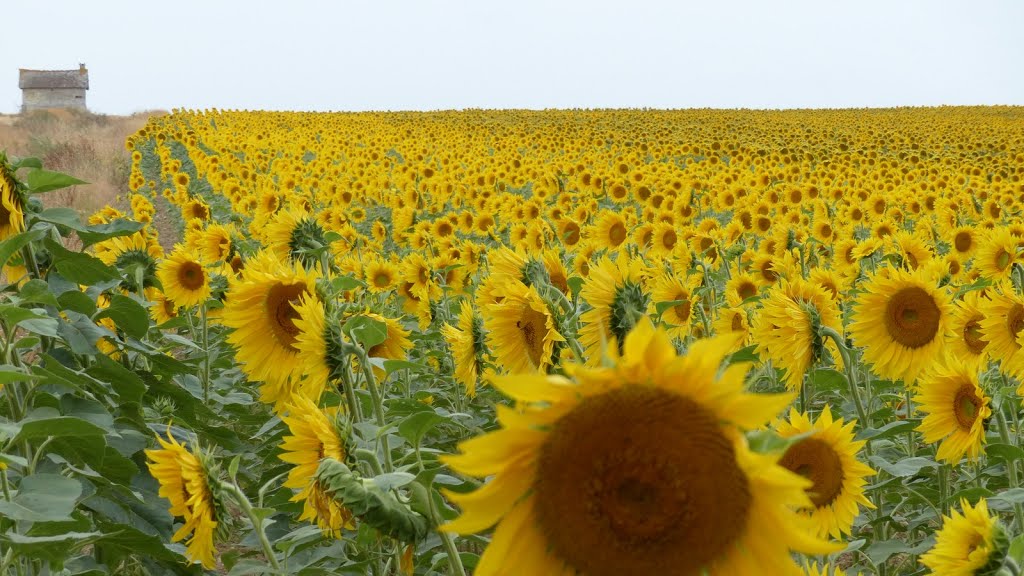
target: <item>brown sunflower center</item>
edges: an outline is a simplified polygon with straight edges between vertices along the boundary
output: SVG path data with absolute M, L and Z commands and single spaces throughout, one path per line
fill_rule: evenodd
M 999 270 L 1003 270 L 1007 268 L 1011 261 L 1011 254 L 1004 249 L 1001 249 L 996 253 L 995 262 L 996 265 Z
M 752 502 L 747 477 L 738 466 L 732 442 L 722 432 L 714 414 L 688 397 L 645 386 L 628 386 L 584 400 L 555 424 L 542 448 L 538 464 L 535 493 L 538 521 L 554 553 L 577 571 L 592 576 L 631 574 L 694 574 L 725 553 L 744 532 Z
M 516 321 L 516 326 L 521 333 L 526 352 L 532 364 L 537 367 L 541 366 L 543 358 L 544 337 L 546 332 L 546 316 L 530 307 L 526 307 L 523 312 L 522 317 Z
M 814 484 L 806 490 L 813 504 L 817 509 L 831 504 L 842 492 L 843 470 L 839 455 L 827 442 L 818 438 L 809 437 L 790 446 L 778 464 L 810 480 Z
M 677 236 L 674 230 L 668 230 L 663 234 L 662 239 L 662 243 L 665 249 L 670 250 L 674 248 L 677 242 Z
M 744 279 L 737 288 L 737 293 L 742 301 L 755 296 L 757 293 L 757 287 L 754 283 Z
M 964 325 L 963 332 L 963 340 L 968 349 L 975 354 L 981 354 L 988 343 L 983 338 L 980 323 L 980 317 L 971 320 Z
M 386 272 L 378 272 L 374 277 L 374 282 L 375 286 L 379 288 L 383 288 L 389 286 L 391 282 L 391 276 Z
M 1016 340 L 1022 329 L 1024 329 L 1024 307 L 1020 304 L 1014 304 L 1012 308 L 1008 311 L 1006 318 L 1006 325 L 1009 332 L 1012 336 L 1015 345 L 1018 349 L 1020 347 Z
M 615 222 L 610 228 L 608 234 L 609 240 L 612 246 L 617 246 L 625 240 L 627 233 L 626 229 L 623 223 L 619 222 Z
M 194 291 L 202 288 L 205 282 L 205 277 L 203 269 L 199 263 L 192 261 L 188 261 L 181 264 L 178 270 L 177 278 L 180 285 L 187 290 Z
M 954 239 L 954 245 L 956 250 L 961 253 L 966 252 L 971 248 L 973 241 L 972 235 L 969 232 L 963 231 L 958 233 L 957 233 Z
M 306 290 L 306 284 L 276 284 L 269 290 L 266 302 L 266 308 L 270 321 L 271 330 L 275 338 L 280 345 L 293 349 L 296 342 L 299 329 L 294 322 L 299 316 L 293 305 L 299 303 L 300 297 Z
M 734 312 L 731 322 L 731 330 L 735 332 L 739 332 L 743 330 L 743 318 L 739 312 Z
M 913 286 L 904 288 L 899 291 L 890 298 L 887 304 L 884 321 L 888 334 L 895 342 L 912 349 L 919 348 L 933 341 L 938 332 L 940 317 L 940 311 L 933 297 L 922 288 Z
M 677 300 L 682 300 L 684 301 L 672 307 L 677 319 L 684 322 L 689 320 L 692 309 L 691 308 L 691 301 L 683 295 L 681 296 L 677 296 Z
M 975 423 L 982 404 L 981 400 L 977 395 L 972 384 L 965 383 L 958 389 L 953 402 L 954 413 L 958 424 L 961 429 L 969 431 Z

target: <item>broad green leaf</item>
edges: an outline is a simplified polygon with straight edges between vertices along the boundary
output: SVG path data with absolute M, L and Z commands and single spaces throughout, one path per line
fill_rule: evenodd
M 23 168 L 29 168 L 42 169 L 42 163 L 40 159 L 36 157 L 24 157 L 13 161 L 11 164 L 12 169 L 17 170 Z
M 14 382 L 34 380 L 39 380 L 41 376 L 27 373 L 23 369 L 9 365 L 0 365 L 0 384 L 7 384 Z
M 899 477 L 907 477 L 915 475 L 925 468 L 933 468 L 938 466 L 938 463 L 929 458 L 921 457 L 915 457 L 905 458 L 895 463 L 891 463 L 877 455 L 872 455 L 869 460 L 872 464 L 890 474 Z
M 52 564 L 59 566 L 71 556 L 72 552 L 98 540 L 104 535 L 99 532 L 69 532 L 62 534 L 50 536 L 27 536 L 12 532 L 5 534 L 0 534 L 0 542 L 3 542 L 5 548 L 11 548 L 18 554 L 30 557 L 42 559 Z
M 67 416 L 57 416 L 35 419 L 27 419 L 20 422 L 20 432 L 15 440 L 29 440 L 50 437 L 58 437 L 69 436 L 73 437 L 96 436 L 104 436 L 107 431 L 86 420 L 77 417 Z
M 997 443 L 985 445 L 985 452 L 990 458 L 1009 462 L 1024 459 L 1024 449 L 1014 445 Z
M 413 414 L 403 419 L 398 426 L 399 435 L 418 446 L 422 438 L 430 429 L 439 424 L 448 420 L 448 419 L 432 411 L 425 411 Z
M 331 285 L 335 291 L 349 291 L 364 286 L 364 283 L 357 279 L 351 276 L 340 276 L 332 280 Z
M 387 337 L 387 329 L 385 323 L 366 316 L 359 315 L 349 319 L 343 326 L 343 330 L 351 335 L 368 351 L 373 347 L 384 342 Z
M 134 372 L 104 355 L 100 354 L 95 357 L 95 363 L 88 367 L 86 373 L 99 380 L 108 382 L 118 396 L 121 402 L 141 402 L 146 390 L 145 382 Z
M 385 359 L 382 364 L 383 369 L 389 374 L 401 370 L 408 370 L 416 372 L 421 372 L 429 370 L 429 366 L 405 360 L 391 359 Z
M 63 173 L 36 168 L 28 172 L 26 183 L 31 193 L 42 193 L 81 184 L 88 184 L 86 182 Z
M 1024 504 L 1024 488 L 1011 488 L 1001 492 L 989 498 L 989 500 L 997 500 L 1007 502 L 1013 504 Z
M 70 516 L 82 491 L 82 487 L 79 481 L 56 474 L 35 474 L 23 478 L 19 484 L 17 493 L 11 502 L 0 500 L 0 515 L 16 520 L 35 522 L 60 521 L 72 520 Z
M 863 429 L 857 436 L 858 440 L 873 439 L 879 439 L 892 436 L 900 433 L 912 431 L 919 424 L 915 421 L 909 420 L 898 420 L 889 423 L 879 428 L 871 428 Z
M 144 223 L 124 219 L 120 219 L 109 223 L 100 225 L 88 226 L 80 230 L 76 230 L 77 234 L 83 241 L 83 247 L 88 247 L 99 242 L 116 237 L 127 236 L 139 231 L 144 227 Z
M 566 282 L 574 298 L 577 298 L 584 284 L 584 279 L 578 276 L 570 276 Z
M 46 235 L 46 231 L 39 229 L 35 229 L 17 234 L 7 239 L 0 243 L 0 267 L 6 266 L 13 255 L 31 242 L 40 240 Z
M 71 310 L 90 317 L 96 313 L 97 307 L 93 299 L 83 292 L 71 291 L 60 295 L 57 299 L 59 306 L 62 310 Z
M 93 318 L 98 321 L 103 318 L 111 318 L 119 328 L 132 337 L 140 339 L 144 337 L 148 331 L 150 324 L 150 320 L 146 308 L 130 297 L 116 294 L 110 297 L 110 303 L 108 307 L 103 309 Z
M 45 243 L 54 258 L 54 267 L 63 277 L 72 282 L 87 285 L 97 284 L 105 281 L 116 280 L 121 277 L 115 269 L 108 266 L 98 259 L 85 253 L 69 251 L 62 246 L 50 239 L 46 239 Z
M 382 490 L 387 491 L 404 486 L 415 480 L 416 477 L 412 474 L 405 472 L 393 472 L 375 476 L 372 480 L 374 484 Z

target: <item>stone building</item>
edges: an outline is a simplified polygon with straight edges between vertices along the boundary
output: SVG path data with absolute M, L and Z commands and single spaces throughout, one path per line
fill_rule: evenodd
M 86 92 L 89 88 L 88 70 L 84 64 L 80 64 L 79 70 L 37 70 L 19 69 L 19 88 L 23 91 L 22 112 L 48 108 L 67 108 L 87 110 L 86 101 Z

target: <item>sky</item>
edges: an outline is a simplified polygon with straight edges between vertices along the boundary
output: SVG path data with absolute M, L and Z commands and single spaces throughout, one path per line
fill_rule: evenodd
M 1024 0 L 858 0 L 772 1 L 535 0 L 383 0 L 379 1 L 225 0 L 122 1 L 34 0 L 15 12 L 8 10 L 0 44 L 0 114 L 19 111 L 18 69 L 77 69 L 80 62 L 88 65 L 91 87 L 86 100 L 94 113 L 125 114 L 154 109 L 383 110 L 422 110 L 480 108 L 832 108 L 995 104 L 1024 104 Z

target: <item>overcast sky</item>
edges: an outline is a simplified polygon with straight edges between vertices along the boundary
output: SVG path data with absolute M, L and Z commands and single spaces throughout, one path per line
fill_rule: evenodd
M 1024 104 L 1024 0 L 926 1 L 685 1 L 433 0 L 348 1 L 216 0 L 129 1 L 33 0 L 14 9 L 4 0 L 0 6 L 5 15 L 0 41 L 0 112 L 13 113 L 19 109 L 18 68 L 69 69 L 86 62 L 90 72 L 89 108 L 100 113 L 122 114 L 149 109 L 196 108 L 304 110 L 368 110 L 493 108 L 640 107 L 792 108 L 962 104 Z

